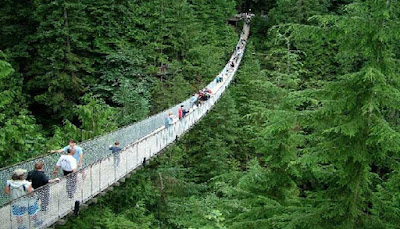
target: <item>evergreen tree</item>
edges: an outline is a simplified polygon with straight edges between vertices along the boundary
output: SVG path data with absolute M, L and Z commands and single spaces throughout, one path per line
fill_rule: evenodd
M 211 113 L 178 143 L 123 187 L 104 199 L 108 207 L 102 212 L 102 205 L 97 205 L 94 211 L 75 221 L 74 225 L 92 219 L 100 225 L 116 226 L 100 217 L 107 216 L 132 227 L 138 222 L 143 222 L 144 227 L 181 228 L 396 228 L 399 221 L 399 136 L 399 71 L 397 67 L 399 56 L 399 3 L 392 1 L 357 0 L 345 1 L 277 1 L 276 8 L 269 14 L 273 21 L 269 26 L 262 18 L 257 19 L 256 31 L 248 44 L 247 52 L 232 93 L 222 99 Z M 217 51 L 216 44 L 223 44 L 220 38 L 232 33 L 213 24 L 227 15 L 222 6 L 229 7 L 230 1 L 216 1 L 214 5 L 205 0 L 173 2 L 169 5 L 160 0 L 152 2 L 138 1 L 140 15 L 149 15 L 149 20 L 135 22 L 149 28 L 156 28 L 151 23 L 158 20 L 168 25 L 166 29 L 145 33 L 141 41 L 152 40 L 144 49 L 153 55 L 144 62 L 153 64 L 142 72 L 156 74 L 155 81 L 128 76 L 128 82 L 139 86 L 130 94 L 123 89 L 113 94 L 113 90 L 123 85 L 122 74 L 114 78 L 111 70 L 102 80 L 107 95 L 112 95 L 115 103 L 121 102 L 126 94 L 133 101 L 139 101 L 138 106 L 145 107 L 147 98 L 137 99 L 138 94 L 146 95 L 145 83 L 154 82 L 150 103 L 165 107 L 179 101 L 171 94 L 177 91 L 179 98 L 185 98 L 192 88 L 200 86 L 218 64 L 212 63 L 223 58 L 224 52 Z M 158 82 L 158 66 L 162 63 L 169 63 L 171 76 L 164 74 Z M 131 67 L 132 73 L 146 64 L 129 65 L 122 57 L 119 62 Z M 196 38 L 192 41 L 181 34 L 187 32 L 194 28 L 202 31 L 191 31 Z M 191 11 L 174 17 L 174 7 Z M 136 64 L 136 59 L 125 53 L 117 58 L 126 56 Z M 180 24 L 179 17 L 187 19 L 188 25 Z M 178 23 L 183 28 L 173 28 L 169 23 Z M 278 25 L 269 30 L 267 39 L 266 29 L 273 24 Z M 163 41 L 163 36 L 175 38 Z M 225 35 L 215 36 L 216 31 Z M 213 15 L 213 6 L 218 8 Z M 122 209 L 123 204 L 131 207 Z M 256 5 L 262 2 L 252 1 Z M 110 55 L 110 61 L 116 56 Z
M 72 123 L 70 120 L 66 119 L 64 122 L 64 126 L 61 131 L 57 127 L 57 131 L 53 139 L 59 139 L 61 134 L 63 140 L 59 144 L 66 141 L 66 139 L 75 139 L 78 141 L 82 141 L 87 140 L 106 133 L 116 129 L 117 128 L 116 115 L 116 109 L 110 107 L 103 101 L 95 96 L 91 96 L 88 94 L 81 99 L 83 100 L 82 105 L 76 105 L 71 111 L 74 116 L 78 117 L 80 125 L 78 126 Z
M 14 77 L 14 70 L 10 64 L 5 60 L 5 56 L 0 50 L 0 131 L 0 162 L 1 160 L 0 166 L 5 166 L 8 164 L 13 163 L 33 157 L 39 154 L 39 150 L 46 146 L 45 139 L 40 132 L 40 128 L 36 123 L 34 119 L 24 105 L 24 100 L 22 94 L 22 81 L 19 77 Z
M 321 226 L 330 227 L 343 227 L 347 228 L 364 227 L 384 228 L 393 226 L 398 219 L 395 217 L 390 220 L 382 221 L 379 216 L 371 213 L 382 201 L 378 197 L 384 180 L 396 177 L 397 166 L 390 166 L 397 164 L 392 160 L 399 151 L 399 145 L 396 140 L 399 136 L 398 128 L 395 124 L 388 121 L 388 114 L 398 110 L 397 99 L 399 92 L 398 71 L 395 67 L 397 60 L 393 58 L 393 44 L 397 43 L 399 37 L 396 32 L 398 28 L 398 3 L 379 1 L 356 1 L 346 7 L 346 15 L 340 16 L 316 17 L 321 26 L 329 28 L 339 47 L 338 56 L 349 73 L 339 76 L 337 80 L 327 83 L 321 91 L 304 92 L 303 96 L 309 94 L 319 102 L 313 106 L 308 106 L 302 127 L 312 131 L 308 138 L 309 148 L 300 160 L 307 165 L 312 164 L 312 169 L 314 176 L 319 178 L 322 185 L 320 189 L 310 191 L 306 200 L 313 200 L 316 211 L 315 219 L 319 220 Z M 394 216 L 395 208 L 388 208 L 390 214 Z
M 27 66 L 27 70 L 24 77 L 27 82 L 25 86 L 28 91 L 33 97 L 35 102 L 31 105 L 32 109 L 35 114 L 39 112 L 44 116 L 51 119 L 55 119 L 72 118 L 69 108 L 77 103 L 84 90 L 82 82 L 85 65 L 85 60 L 81 54 L 77 54 L 79 50 L 87 45 L 82 37 L 86 37 L 88 29 L 87 24 L 87 19 L 83 17 L 84 13 L 84 5 L 78 1 L 59 0 L 55 1 L 44 1 L 35 1 L 34 19 L 40 23 L 35 34 L 31 38 L 33 52 L 32 57 L 34 61 Z
M 198 129 L 194 130 L 193 136 L 196 138 L 188 138 L 184 140 L 184 144 L 194 146 L 186 149 L 188 154 L 186 162 L 186 167 L 194 167 L 190 170 L 195 174 L 195 181 L 207 182 L 214 177 L 225 173 L 228 171 L 239 169 L 234 167 L 237 165 L 235 157 L 235 152 L 237 148 L 237 138 L 240 128 L 237 122 L 239 118 L 235 103 L 231 96 L 228 93 L 224 98 L 220 100 L 216 106 L 217 110 L 220 106 L 226 108 L 217 113 L 215 112 L 211 113 Z M 198 161 L 203 161 L 199 165 Z
M 276 0 L 276 6 L 270 12 L 270 20 L 275 24 L 291 23 L 295 23 L 306 24 L 307 20 L 314 15 L 318 15 L 323 14 L 328 12 L 328 8 L 330 5 L 331 1 L 327 0 Z

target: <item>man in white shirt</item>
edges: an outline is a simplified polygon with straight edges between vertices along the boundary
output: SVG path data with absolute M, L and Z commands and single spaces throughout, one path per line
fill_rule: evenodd
M 60 167 L 63 171 L 65 177 L 66 176 L 71 173 L 76 172 L 77 166 L 77 162 L 75 158 L 74 159 L 73 154 L 75 154 L 75 149 L 71 148 L 69 148 L 66 155 L 61 155 L 61 156 L 57 162 L 55 168 L 53 172 L 53 174 L 57 174 Z
M 60 167 L 63 171 L 64 175 L 64 177 L 65 175 L 67 180 L 66 185 L 68 197 L 72 199 L 76 190 L 77 176 L 76 172 L 77 170 L 77 160 L 72 156 L 76 153 L 74 148 L 69 148 L 67 151 L 67 155 L 62 155 L 59 160 L 58 160 L 54 169 L 53 174 L 57 174 Z

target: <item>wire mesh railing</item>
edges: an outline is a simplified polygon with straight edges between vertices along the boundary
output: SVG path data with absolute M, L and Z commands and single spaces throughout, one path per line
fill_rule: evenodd
M 73 210 L 76 201 L 84 203 L 141 165 L 143 161 L 148 160 L 170 144 L 178 137 L 186 132 L 210 110 L 221 96 L 225 89 L 230 83 L 240 64 L 245 48 L 245 42 L 249 33 L 249 25 L 245 23 L 243 29 L 241 37 L 232 56 L 228 63 L 218 75 L 225 79 L 218 83 L 214 80 L 206 86 L 214 92 L 211 98 L 189 113 L 182 120 L 177 120 L 169 127 L 164 127 L 164 121 L 167 115 L 166 111 L 171 111 L 176 114 L 182 104 L 187 108 L 191 106 L 189 99 L 149 118 L 92 140 L 81 143 L 80 147 L 84 148 L 84 162 L 82 169 L 63 178 L 59 182 L 46 185 L 27 195 L 11 201 L 1 190 L 0 215 L 0 228 L 41 228 L 49 226 Z M 50 174 L 60 155 L 53 154 L 32 160 L 7 168 L 0 171 L 0 178 L 5 188 L 6 180 L 10 179 L 13 171 L 17 168 L 31 170 L 37 161 L 43 161 L 46 166 L 45 173 Z M 112 154 L 109 149 L 108 145 L 118 139 L 123 149 L 120 153 Z

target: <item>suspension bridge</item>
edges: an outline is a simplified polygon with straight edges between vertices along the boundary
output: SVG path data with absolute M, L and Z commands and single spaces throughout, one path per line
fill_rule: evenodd
M 102 196 L 107 191 L 111 190 L 122 182 L 136 170 L 141 168 L 142 164 L 154 157 L 186 132 L 212 109 L 229 85 L 238 69 L 243 56 L 250 30 L 247 15 L 239 15 L 235 17 L 245 17 L 246 23 L 244 23 L 240 38 L 229 61 L 217 77 L 222 77 L 222 82 L 212 81 L 205 87 L 212 90 L 212 96 L 206 101 L 188 113 L 183 119 L 177 120 L 168 127 L 164 126 L 164 121 L 169 111 L 176 114 L 182 104 L 186 108 L 191 107 L 190 98 L 166 110 L 141 121 L 88 141 L 77 144 L 83 148 L 84 162 L 82 168 L 75 173 L 62 178 L 59 182 L 51 183 L 34 190 L 31 194 L 12 200 L 5 193 L 3 187 L 0 191 L 0 229 L 19 228 L 45 228 L 57 223 L 63 223 L 62 218 L 71 213 L 76 207 L 77 200 L 84 208 L 89 203 L 97 201 L 96 196 Z M 6 181 L 10 179 L 14 170 L 20 167 L 29 171 L 33 169 L 36 162 L 43 161 L 45 165 L 44 171 L 49 177 L 54 167 L 61 154 L 53 153 L 4 168 L 0 170 L 0 180 L 5 188 Z M 42 209 L 33 215 L 26 214 L 16 217 L 14 213 L 16 206 L 22 205 L 26 206 L 28 213 L 34 205 L 39 205 Z M 115 163 L 116 159 L 109 149 L 109 145 L 117 140 L 123 148 L 119 156 L 119 163 Z M 75 183 L 72 199 L 67 192 L 67 188 L 73 178 Z

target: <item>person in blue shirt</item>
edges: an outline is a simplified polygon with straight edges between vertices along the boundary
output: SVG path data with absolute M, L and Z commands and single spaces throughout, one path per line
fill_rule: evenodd
M 83 151 L 81 147 L 77 146 L 75 140 L 71 139 L 69 141 L 69 145 L 65 147 L 62 149 L 54 151 L 50 151 L 53 152 L 59 153 L 63 152 L 67 153 L 69 148 L 74 149 L 75 149 L 75 154 L 72 155 L 76 160 L 78 167 L 82 167 L 83 161 Z
M 109 148 L 110 151 L 111 149 L 113 156 L 114 154 L 114 166 L 117 167 L 119 166 L 120 160 L 120 152 L 122 149 L 120 146 L 120 144 L 117 140 L 114 145 L 115 146 L 110 145 Z
M 169 112 L 167 117 L 165 119 L 165 128 L 167 128 L 172 125 L 173 121 L 173 117 L 172 112 Z
M 190 108 L 193 108 L 194 105 L 197 105 L 198 100 L 198 96 L 195 92 L 195 95 L 194 93 L 190 100 Z
M 222 74 L 218 75 L 216 78 L 216 82 L 218 83 L 223 82 L 223 79 Z

